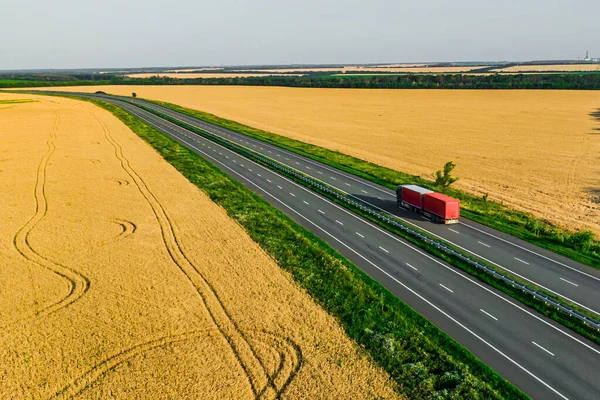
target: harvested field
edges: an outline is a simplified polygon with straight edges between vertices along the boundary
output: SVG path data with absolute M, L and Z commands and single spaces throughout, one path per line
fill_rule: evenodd
M 477 195 L 489 194 L 489 198 L 571 229 L 588 228 L 600 235 L 600 206 L 598 198 L 600 187 L 600 123 L 590 115 L 600 109 L 600 93 L 594 91 L 476 90 L 375 90 L 279 88 L 275 87 L 191 86 L 106 86 L 101 87 L 77 87 L 82 91 L 104 90 L 110 93 L 128 95 L 134 90 L 140 97 L 161 100 L 212 113 L 247 125 L 348 154 L 400 171 L 427 177 L 450 159 L 457 163 L 456 175 L 460 177 L 456 187 Z
M 179 79 L 193 79 L 202 78 L 206 79 L 211 78 L 236 78 L 268 76 L 278 75 L 280 74 L 268 73 L 238 73 L 235 72 L 231 73 L 138 73 L 125 75 L 130 78 L 148 78 L 157 76 L 162 77 L 172 78 Z M 284 76 L 299 76 L 302 74 L 287 74 Z
M 345 66 L 343 67 L 311 68 L 293 68 L 271 69 L 265 69 L 260 71 L 274 73 L 295 72 L 299 73 L 316 72 L 360 72 L 377 72 L 382 73 L 386 72 L 391 73 L 416 73 L 420 72 L 425 73 L 452 73 L 465 72 L 484 67 L 485 66 L 467 66 L 445 67 L 436 67 L 420 66 L 414 67 L 408 66 L 402 67 L 398 66 L 394 67 L 373 67 L 351 66 Z M 240 70 L 240 72 L 254 71 L 256 70 Z
M 34 99 L 38 102 L 13 103 L 11 109 L 0 109 L 0 191 L 3 205 L 0 210 L 0 377 L 2 398 L 84 399 L 99 398 L 164 399 L 275 398 L 279 393 L 285 398 L 394 398 L 390 381 L 345 334 L 335 320 L 315 304 L 229 216 L 111 114 L 88 103 L 59 98 L 0 94 L 0 99 Z
M 527 65 L 513 66 L 505 68 L 501 68 L 492 70 L 492 72 L 555 72 L 588 71 L 600 71 L 600 63 L 595 64 L 591 64 L 567 64 L 559 65 Z

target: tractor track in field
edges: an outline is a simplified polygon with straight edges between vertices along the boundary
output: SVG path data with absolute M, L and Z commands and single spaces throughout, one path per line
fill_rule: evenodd
M 284 361 L 291 360 L 292 368 L 279 367 L 274 375 L 269 374 L 267 368 L 250 343 L 251 334 L 245 333 L 231 316 L 214 288 L 187 255 L 177 233 L 177 226 L 168 214 L 162 204 L 152 192 L 147 184 L 131 166 L 124 154 L 121 146 L 112 136 L 109 128 L 92 111 L 92 116 L 97 120 L 104 132 L 106 140 L 113 146 L 115 155 L 121 166 L 150 206 L 160 227 L 163 243 L 172 261 L 185 276 L 198 294 L 211 321 L 228 344 L 239 365 L 243 371 L 251 388 L 254 398 L 258 399 L 267 398 L 280 398 L 281 394 L 285 391 L 302 365 L 303 360 L 300 347 L 288 338 L 279 338 L 280 343 L 286 342 L 291 349 L 276 350 Z M 280 385 L 275 384 L 275 378 L 285 381 Z M 283 371 L 287 371 L 287 375 L 280 379 L 278 378 Z
M 47 150 L 37 167 L 34 194 L 36 206 L 34 215 L 18 230 L 13 238 L 13 246 L 24 259 L 59 276 L 67 281 L 69 286 L 69 291 L 66 295 L 50 304 L 30 314 L 9 323 L 1 328 L 5 329 L 17 324 L 26 323 L 49 315 L 67 307 L 77 301 L 86 293 L 90 286 L 90 280 L 78 271 L 60 264 L 41 254 L 31 246 L 29 239 L 31 233 L 47 214 L 48 210 L 48 201 L 46 193 L 47 175 L 48 164 L 56 148 L 55 143 L 60 122 L 60 113 L 57 112 L 47 145 Z

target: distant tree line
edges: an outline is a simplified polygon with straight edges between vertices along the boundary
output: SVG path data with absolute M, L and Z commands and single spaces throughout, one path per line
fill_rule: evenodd
M 16 87 L 39 86 L 119 84 L 144 85 L 234 85 L 333 88 L 437 89 L 549 89 L 600 90 L 600 73 L 588 73 L 540 74 L 492 74 L 488 75 L 432 74 L 380 75 L 361 75 L 345 74 L 341 76 L 324 75 L 292 76 L 225 77 L 215 78 L 171 78 L 167 77 L 131 78 L 109 74 L 39 75 L 0 75 L 0 87 Z

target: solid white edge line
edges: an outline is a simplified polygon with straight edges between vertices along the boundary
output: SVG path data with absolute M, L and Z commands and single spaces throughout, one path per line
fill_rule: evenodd
M 532 341 L 533 344 L 544 351 L 553 356 L 555 356 L 555 354 L 551 352 L 534 341 Z
M 390 233 L 376 226 L 316 193 L 283 176 L 277 175 L 281 178 L 303 190 L 312 196 L 320 199 L 345 213 L 393 239 L 445 268 L 450 271 L 484 290 L 503 301 L 565 336 L 594 352 L 600 355 L 600 350 L 598 350 L 574 336 L 538 316 L 509 299 L 502 296 L 476 281 L 472 278 L 448 266 L 424 252 L 404 242 Z M 297 214 L 308 221 L 346 247 L 349 247 L 338 239 L 290 207 L 262 188 L 220 161 L 214 158 L 191 144 L 187 143 L 189 145 L 225 167 L 268 194 Z M 352 249 L 347 248 L 381 271 L 393 280 L 404 286 L 400 281 L 374 264 L 359 253 Z M 250 162 L 270 173 L 274 173 L 265 167 L 250 160 Z M 491 345 L 488 345 L 496 351 L 504 356 L 512 362 L 516 364 L 514 361 Z M 536 379 L 540 379 L 520 366 L 525 371 Z M 177 125 L 169 122 L 173 127 L 185 130 Z M 476 334 L 473 333 L 465 327 L 470 333 L 479 338 Z M 219 146 L 230 152 L 232 151 L 220 145 Z M 548 386 L 550 388 L 562 397 L 566 399 L 552 388 Z M 422 297 L 415 292 L 413 293 L 421 298 Z M 146 112 L 152 116 L 157 117 L 153 114 Z M 146 120 L 150 125 L 154 124 Z M 545 385 L 547 385 L 541 380 L 539 381 Z M 454 321 L 453 317 L 447 316 Z M 412 292 L 412 289 L 406 288 Z M 429 302 L 423 298 L 424 301 Z
M 483 309 L 480 309 L 480 311 L 481 311 L 485 314 L 489 316 L 491 318 L 497 321 L 499 320 L 494 316 L 489 313 Z
M 440 286 L 448 291 L 452 293 L 454 293 L 453 290 L 452 290 L 440 283 L 439 282 L 439 286 Z

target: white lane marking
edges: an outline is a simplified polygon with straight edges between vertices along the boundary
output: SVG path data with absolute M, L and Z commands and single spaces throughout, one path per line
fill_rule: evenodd
M 307 166 L 306 167 L 307 169 L 311 169 L 311 167 Z
M 289 161 L 289 158 L 285 157 L 285 159 Z
M 459 232 L 451 228 L 449 228 L 449 230 L 457 234 L 461 234 Z
M 239 165 L 242 167 L 244 167 L 244 165 L 242 164 Z
M 229 159 L 229 156 L 226 156 L 227 159 Z
M 272 151 L 268 150 L 268 153 L 271 153 L 272 155 Z
M 289 179 L 282 177 L 286 181 L 304 191 L 308 194 L 321 200 L 354 218 L 416 252 L 466 280 L 504 302 L 512 306 L 552 329 L 599 355 L 600 351 L 567 332 L 552 324 L 513 301 L 495 292 L 468 276 L 451 268 L 428 254 L 406 243 L 379 227 L 356 215 Z M 379 270 L 391 279 L 418 297 L 481 341 L 542 384 L 564 399 L 569 400 L 552 387 L 481 337 L 456 319 L 378 266 L 358 252 L 324 229 L 270 193 L 230 167 L 194 146 L 186 142 L 189 146 L 205 155 L 244 180 L 250 182 L 280 203 L 320 230 L 370 264 Z M 137 117 L 152 125 L 153 123 L 138 115 Z M 270 172 L 267 168 L 253 162 L 258 167 Z M 170 123 L 176 130 L 180 129 L 177 125 Z
M 223 155 L 222 152 L 219 152 L 220 155 Z
M 580 286 L 579 285 L 565 279 L 561 277 L 560 279 L 563 281 L 568 283 L 576 287 Z
M 294 197 L 295 197 L 295 194 L 290 192 L 290 195 Z
M 351 187 L 351 184 L 347 183 L 344 184 L 346 185 L 350 187 Z
M 454 293 L 453 290 L 452 290 L 440 283 L 439 286 L 440 286 L 448 291 L 452 293 Z
M 478 243 L 486 247 L 490 248 L 491 246 L 483 242 L 479 241 L 478 242 Z
M 530 265 L 529 263 L 516 257 L 514 257 L 514 259 L 524 264 L 529 265 Z
M 362 238 L 364 238 L 364 236 L 358 232 L 354 232 L 357 233 L 355 234 Z
M 262 177 L 262 175 L 257 173 L 257 176 Z
M 539 348 L 543 350 L 549 354 L 553 356 L 555 356 L 555 354 L 554 354 L 540 345 L 538 344 L 534 341 L 532 341 L 533 344 Z
M 273 182 L 269 179 L 266 180 L 270 183 L 271 183 Z
M 233 162 L 236 163 L 238 162 L 234 159 Z
M 319 171 L 316 172 L 322 175 L 323 173 Z
M 480 311 L 481 311 L 488 316 L 493 319 L 497 321 L 498 321 L 498 319 L 489 313 L 484 310 L 485 309 L 480 309 Z
M 277 185 L 278 188 L 282 190 L 283 188 L 281 186 Z
M 318 209 L 318 212 L 324 215 L 325 214 L 322 210 Z
M 344 225 L 341 221 L 337 220 L 336 219 L 336 223 L 338 223 L 338 224 L 343 226 Z
M 418 269 L 410 264 L 408 263 L 406 263 L 406 265 L 415 270 L 418 271 Z
M 310 204 L 308 202 L 303 200 L 303 204 L 304 202 L 307 206 L 308 205 Z
M 252 172 L 252 169 L 248 168 L 248 171 Z
M 378 247 L 383 251 L 387 253 L 389 253 L 389 251 L 384 248 L 380 246 Z
M 297 165 L 302 165 L 298 162 L 296 162 Z
M 368 194 L 368 192 L 364 190 L 361 189 L 361 193 L 362 191 L 363 193 Z
M 562 266 L 596 280 L 600 282 L 600 277 L 595 276 L 563 263 L 543 255 L 512 242 L 470 225 L 463 222 L 459 222 L 460 224 L 487 235 L 504 242 L 525 251 Z
M 330 176 L 331 179 L 336 180 L 336 178 L 332 176 Z
M 382 202 L 383 200 L 383 198 L 382 198 L 378 196 L 377 195 L 377 199 L 381 200 Z

